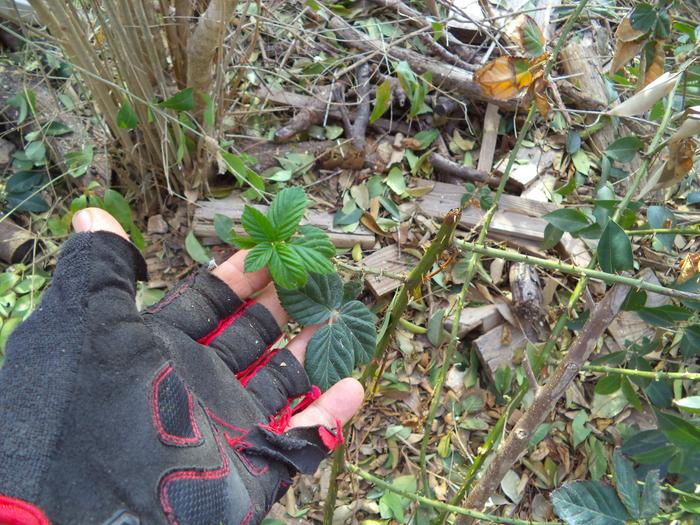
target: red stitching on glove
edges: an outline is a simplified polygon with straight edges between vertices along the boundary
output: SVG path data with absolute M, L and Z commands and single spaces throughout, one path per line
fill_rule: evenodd
M 324 426 L 320 426 L 318 430 L 319 431 L 319 435 L 325 446 L 331 451 L 335 450 L 338 445 L 344 443 L 344 439 L 342 427 L 340 420 L 336 418 L 335 421 L 336 429 L 336 433 L 334 434 Z
M 167 375 L 174 371 L 172 365 L 168 364 L 158 373 L 153 383 L 151 403 L 155 427 L 162 439 L 167 442 L 181 445 L 190 444 L 199 441 L 202 437 L 194 416 L 194 403 L 192 395 L 188 388 L 185 386 L 188 398 L 188 411 L 190 420 L 194 435 L 193 437 L 185 437 L 173 435 L 169 433 L 165 430 L 160 417 L 158 402 L 158 392 L 160 383 L 164 380 Z
M 49 520 L 41 509 L 25 501 L 0 494 L 0 524 L 5 525 L 50 525 Z
M 224 431 L 223 433 L 227 443 L 254 476 L 260 476 L 269 471 L 269 465 L 264 465 L 260 467 L 256 465 L 244 454 L 245 449 L 252 444 L 244 440 L 250 432 L 246 429 L 237 427 L 226 422 L 207 409 L 207 413 L 214 421 L 240 434 L 235 437 Z
M 228 328 L 235 321 L 245 313 L 246 309 L 255 304 L 255 300 L 248 300 L 235 312 L 220 321 L 216 327 L 211 332 L 196 341 L 202 344 L 208 346 Z
M 317 399 L 321 396 L 321 391 L 317 386 L 313 385 L 311 389 L 304 395 L 288 398 L 285 406 L 274 415 L 270 419 L 268 424 L 261 424 L 260 428 L 268 430 L 277 434 L 282 434 L 289 428 L 291 421 L 291 417 L 298 412 L 306 408 Z M 300 398 L 302 399 L 291 409 L 292 401 Z
M 266 366 L 272 357 L 282 349 L 280 348 L 272 349 L 272 348 L 282 336 L 281 334 L 277 339 L 267 346 L 265 352 L 263 352 L 261 356 L 245 369 L 236 374 L 236 377 L 244 388 L 245 388 L 250 380 L 265 366 Z

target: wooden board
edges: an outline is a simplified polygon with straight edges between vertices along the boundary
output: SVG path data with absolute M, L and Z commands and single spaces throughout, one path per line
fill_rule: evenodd
M 386 271 L 392 273 L 408 273 L 417 262 L 416 258 L 399 249 L 398 245 L 394 244 L 383 248 L 362 259 L 360 264 L 367 267 Z M 374 295 L 378 297 L 393 291 L 399 287 L 402 283 L 396 279 L 384 276 L 372 274 L 366 274 L 365 281 L 368 286 Z
M 517 161 L 511 170 L 509 179 L 513 179 L 519 183 L 524 187 L 527 187 L 553 166 L 556 155 L 556 151 L 551 149 L 545 151 L 539 147 L 521 147 L 516 156 Z M 507 155 L 495 165 L 494 170 L 498 175 L 502 175 L 508 162 L 509 155 Z
M 492 169 L 497 141 L 500 121 L 499 107 L 493 104 L 488 103 L 484 118 L 481 149 L 480 149 L 477 170 L 488 173 Z
M 475 330 L 485 331 L 486 332 L 505 322 L 496 305 L 491 304 L 482 306 L 467 308 L 463 309 L 459 319 L 458 336 L 462 337 Z M 448 331 L 452 331 L 452 316 L 448 316 L 445 320 L 445 327 Z
M 502 324 L 484 334 L 474 341 L 474 346 L 488 376 L 492 380 L 497 369 L 503 365 L 507 365 L 512 366 L 512 361 L 514 353 L 526 345 L 527 340 L 523 332 L 517 328 L 507 324 Z M 505 338 L 504 330 L 509 330 L 509 336 Z
M 541 242 L 544 238 L 544 232 L 547 222 L 541 219 L 510 211 L 500 211 L 495 214 L 490 226 L 489 233 L 506 235 Z M 459 185 L 436 182 L 431 192 L 417 200 L 418 208 L 429 217 L 442 218 L 450 209 L 459 207 L 461 198 L 464 193 L 464 187 Z M 460 225 L 468 230 L 482 223 L 485 212 L 475 206 L 471 206 L 463 211 Z M 522 208 L 526 207 L 539 210 L 547 209 L 546 203 L 531 201 L 522 204 L 517 197 L 503 195 L 501 202 L 501 209 L 512 209 L 516 207 Z
M 244 209 L 245 203 L 239 195 L 234 194 L 226 198 L 204 201 L 198 201 L 193 220 L 193 231 L 200 238 L 216 238 L 213 221 L 216 214 L 221 214 L 233 219 L 237 233 L 242 236 L 244 232 L 240 226 L 240 219 Z M 309 224 L 320 228 L 327 232 L 335 246 L 341 248 L 350 248 L 359 243 L 363 249 L 371 249 L 375 243 L 375 236 L 365 228 L 361 226 L 353 233 L 345 233 L 333 228 L 333 214 L 314 210 L 308 210 L 301 224 Z M 263 212 L 267 211 L 267 206 L 256 204 L 252 206 Z

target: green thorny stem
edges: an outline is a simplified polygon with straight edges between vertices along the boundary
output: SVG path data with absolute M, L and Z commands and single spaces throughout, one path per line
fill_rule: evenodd
M 612 218 L 617 221 L 631 201 L 642 180 L 648 171 L 651 158 L 646 158 L 636 173 L 631 185 Z M 660 126 L 647 151 L 651 153 L 655 150 L 669 123 L 671 113 L 673 96 L 679 84 L 678 80 L 667 97 L 666 110 Z M 552 349 L 569 320 L 569 316 L 563 315 L 559 318 L 543 351 L 544 356 L 547 352 L 547 348 Z M 458 504 L 470 488 L 478 468 L 470 468 L 460 488 L 451 501 L 452 504 Z M 476 458 L 472 467 L 477 463 L 482 464 L 486 457 L 497 443 L 496 426 L 489 433 L 486 444 L 488 444 Z M 587 284 L 589 277 L 584 275 L 580 280 L 569 301 L 567 308 L 570 312 L 578 302 Z M 593 270 L 598 261 L 594 253 L 587 269 L 579 268 L 577 270 Z M 523 384 L 515 399 L 527 391 L 529 385 Z M 443 512 L 440 518 L 433 523 L 443 523 L 449 512 Z M 579 9 L 571 16 L 570 21 L 580 13 Z M 583 4 L 588 3 L 584 1 L 579 4 L 579 8 L 583 8 Z M 472 258 L 478 254 L 472 253 Z M 570 265 L 573 269 L 576 266 Z M 566 36 L 563 32 L 561 36 Z
M 618 283 L 628 285 L 643 290 L 675 298 L 681 300 L 700 301 L 700 294 L 666 287 L 640 279 L 621 275 L 608 273 L 588 267 L 581 267 L 555 260 L 531 256 L 510 250 L 492 248 L 476 243 L 472 243 L 456 239 L 455 243 L 457 247 L 465 251 L 474 253 L 484 256 L 488 256 L 514 262 L 519 262 L 577 276 L 583 279 L 593 278 L 609 284 Z
M 353 464 L 346 464 L 347 470 L 371 483 L 375 486 L 398 495 L 409 500 L 447 512 L 464 515 L 491 523 L 513 525 L 562 525 L 561 522 L 550 522 L 534 521 L 502 517 L 459 507 L 428 498 L 417 494 L 399 489 Z
M 649 371 L 633 369 L 624 369 L 593 365 L 584 365 L 583 370 L 590 372 L 615 374 L 628 376 L 645 378 L 655 380 L 681 380 L 700 381 L 700 373 L 686 372 Z
M 368 392 L 368 399 L 374 395 L 379 379 L 378 371 L 401 318 L 406 309 L 411 292 L 421 285 L 424 278 L 432 270 L 433 266 L 445 249 L 449 247 L 452 243 L 454 232 L 461 218 L 461 210 L 455 208 L 446 215 L 441 226 L 429 248 L 406 278 L 404 282 L 394 295 L 383 323 L 380 337 L 371 360 L 368 364 L 360 377 L 360 381 Z M 328 494 L 324 503 L 324 525 L 331 525 L 337 496 L 337 480 L 343 468 L 345 449 L 344 445 L 339 444 L 334 452 Z M 346 423 L 344 430 L 346 435 L 348 431 L 350 423 Z

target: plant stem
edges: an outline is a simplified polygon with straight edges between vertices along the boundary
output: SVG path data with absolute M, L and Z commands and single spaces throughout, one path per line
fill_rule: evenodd
M 636 236 L 655 234 L 667 234 L 690 235 L 700 235 L 700 229 L 696 228 L 661 228 L 657 229 L 647 229 L 629 230 L 625 230 L 625 234 Z
M 437 509 L 478 519 L 491 523 L 514 525 L 562 525 L 561 522 L 547 522 L 523 520 L 515 518 L 511 518 L 501 517 L 455 506 L 399 489 L 353 464 L 346 464 L 347 470 L 378 487 L 396 494 L 402 497 Z
M 535 257 L 508 250 L 492 248 L 456 239 L 455 243 L 457 247 L 465 251 L 515 262 L 520 262 L 569 274 L 576 275 L 585 279 L 594 278 L 610 284 L 616 283 L 625 284 L 640 289 L 683 300 L 700 301 L 700 294 L 673 289 L 638 279 L 622 275 L 612 274 L 597 270 L 577 266 L 550 259 Z
M 700 373 L 686 372 L 647 371 L 632 369 L 626 369 L 592 365 L 584 365 L 583 369 L 590 372 L 607 373 L 629 376 L 646 378 L 654 380 L 674 379 L 696 381 L 700 381 Z
M 455 229 L 461 217 L 461 210 L 453 209 L 447 213 L 439 230 L 430 246 L 407 277 L 405 282 L 397 291 L 390 308 L 386 315 L 389 320 L 382 332 L 373 356 L 360 377 L 360 381 L 365 387 L 368 383 L 371 378 L 374 382 L 370 390 L 370 396 L 373 395 L 377 380 L 375 376 L 386 351 L 392 339 L 398 323 L 408 304 L 410 293 L 421 284 L 424 276 L 428 274 L 443 251 L 450 246 Z
M 383 324 L 380 337 L 371 360 L 367 365 L 361 376 L 360 380 L 367 393 L 368 400 L 373 396 L 378 381 L 377 372 L 404 312 L 408 304 L 410 293 L 422 283 L 424 276 L 428 274 L 443 251 L 451 245 L 454 232 L 461 218 L 461 209 L 452 209 L 445 217 L 441 226 L 429 248 L 406 278 L 404 284 L 398 289 L 393 298 Z M 337 480 L 339 475 L 343 470 L 345 446 L 341 444 L 336 447 L 332 464 L 331 479 L 328 494 L 324 503 L 324 510 L 323 525 L 332 525 L 334 511 L 337 495 Z M 343 429 L 346 435 L 351 423 L 347 423 Z M 370 388 L 367 388 L 370 381 L 374 381 Z
M 382 269 L 370 267 L 362 265 L 353 265 L 336 258 L 334 261 L 336 265 L 347 270 L 360 274 L 367 274 L 376 275 L 393 279 L 398 281 L 405 282 L 407 278 L 406 274 L 402 274 L 386 271 Z

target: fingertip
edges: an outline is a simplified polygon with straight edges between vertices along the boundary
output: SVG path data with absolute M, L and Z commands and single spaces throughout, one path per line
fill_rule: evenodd
M 241 250 L 219 265 L 211 272 L 222 280 L 242 299 L 246 299 L 256 292 L 263 289 L 270 281 L 269 271 L 265 268 L 254 272 L 244 272 L 244 263 L 248 250 Z
M 114 217 L 106 211 L 98 208 L 91 207 L 79 211 L 73 216 L 72 221 L 73 228 L 78 233 L 84 232 L 107 231 L 118 235 L 129 241 L 129 237 L 124 229 Z
M 272 283 L 269 283 L 260 293 L 256 298 L 256 302 L 266 308 L 273 316 L 280 327 L 284 326 L 288 322 L 288 317 L 287 313 L 282 306 L 277 295 L 276 289 Z
M 360 382 L 353 378 L 344 378 L 334 385 L 306 409 L 292 417 L 290 427 L 301 427 L 321 425 L 330 428 L 334 428 L 337 419 L 343 425 L 352 418 L 361 406 L 364 395 L 364 390 Z

